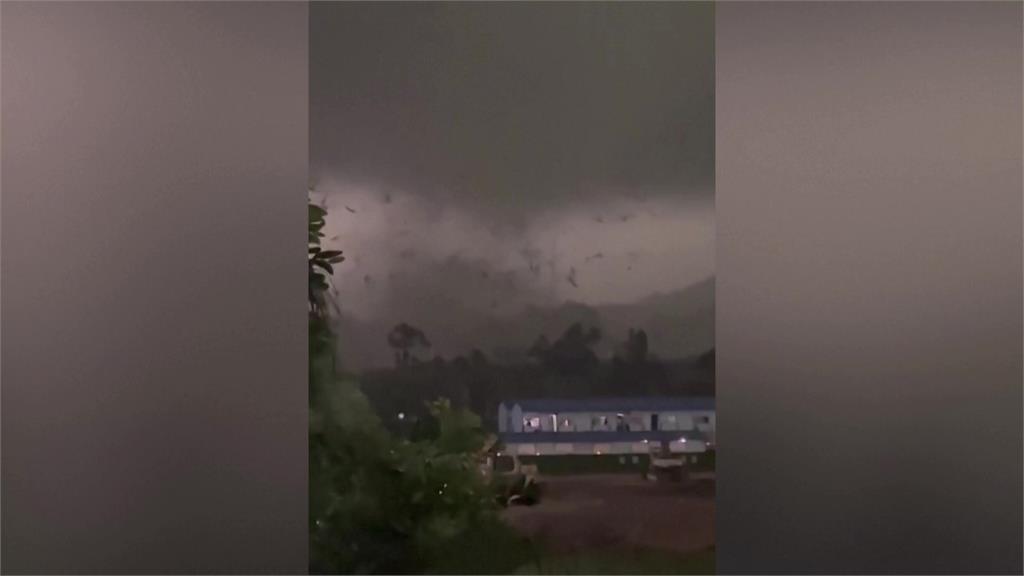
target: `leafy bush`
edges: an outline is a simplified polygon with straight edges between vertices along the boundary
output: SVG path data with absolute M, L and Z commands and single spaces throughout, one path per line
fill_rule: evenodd
M 461 548 L 465 542 L 484 533 L 507 534 L 496 517 L 492 494 L 478 468 L 477 454 L 486 441 L 478 417 L 465 410 L 453 409 L 446 399 L 428 405 L 429 424 L 412 439 L 397 439 L 386 430 L 355 381 L 338 375 L 334 359 L 335 340 L 326 298 L 330 266 L 340 258 L 340 252 L 320 250 L 325 210 L 310 206 L 310 372 L 309 377 L 310 421 L 309 444 L 311 573 L 402 573 L 452 571 L 444 555 Z M 468 571 L 486 571 L 487 566 L 474 566 Z
M 435 552 L 456 544 L 481 527 L 496 521 L 488 487 L 479 473 L 472 443 L 478 435 L 471 415 L 452 410 L 444 401 L 431 407 L 439 432 L 436 437 L 413 441 L 397 441 L 387 434 L 353 382 L 339 379 L 329 392 L 321 392 L 322 407 L 311 420 L 310 440 L 312 572 L 404 573 L 429 571 L 438 558 Z

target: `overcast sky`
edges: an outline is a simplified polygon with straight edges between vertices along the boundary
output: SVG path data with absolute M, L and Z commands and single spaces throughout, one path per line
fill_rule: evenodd
M 593 305 L 634 302 L 657 292 L 672 292 L 714 275 L 714 64 L 713 7 L 708 3 L 594 4 L 394 4 L 316 3 L 311 6 L 311 180 L 330 209 L 328 238 L 349 257 L 334 278 L 345 313 L 364 319 L 388 319 L 398 305 L 433 289 L 453 300 L 491 301 L 494 312 L 509 314 L 525 304 L 554 305 L 570 300 Z

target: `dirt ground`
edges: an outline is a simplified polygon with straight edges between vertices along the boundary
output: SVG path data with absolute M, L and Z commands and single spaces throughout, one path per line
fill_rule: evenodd
M 611 474 L 550 477 L 539 478 L 544 488 L 541 502 L 534 506 L 516 506 L 507 509 L 503 512 L 508 523 L 552 552 L 561 553 L 644 549 L 658 549 L 672 552 L 685 553 L 702 550 L 714 545 L 714 506 L 713 483 L 705 482 L 694 484 L 655 483 L 633 475 Z

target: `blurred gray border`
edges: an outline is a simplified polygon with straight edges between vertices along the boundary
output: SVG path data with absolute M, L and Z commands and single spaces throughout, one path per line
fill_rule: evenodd
M 723 573 L 1021 572 L 1022 371 L 1021 292 L 1021 5 L 1017 3 L 726 3 L 717 6 L 718 393 L 720 410 L 718 515 L 719 567 Z M 306 350 L 301 241 L 307 149 L 307 6 L 294 3 L 2 3 L 2 8 L 2 403 L 2 567 L 5 572 L 302 572 L 306 562 Z
M 716 7 L 717 81 L 716 91 L 717 333 L 719 440 L 717 511 L 718 569 L 723 573 L 1022 573 L 1022 136 L 1022 5 L 1018 2 L 722 2 Z
M 307 567 L 307 367 L 305 297 L 305 200 L 308 154 L 308 6 L 301 2 L 4 2 L 2 9 L 2 551 L 4 573 L 304 573 Z

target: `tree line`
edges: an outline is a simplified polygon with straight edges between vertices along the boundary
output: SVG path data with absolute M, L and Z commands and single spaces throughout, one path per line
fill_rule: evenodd
M 394 349 L 395 365 L 392 369 L 371 370 L 362 375 L 363 388 L 380 416 L 393 431 L 410 435 L 425 412 L 426 401 L 441 396 L 451 399 L 453 406 L 470 410 L 481 416 L 485 428 L 495 430 L 497 405 L 504 400 L 527 397 L 556 397 L 714 395 L 714 349 L 694 358 L 662 360 L 649 353 L 648 336 L 643 329 L 631 329 L 610 360 L 603 361 L 594 350 L 603 336 L 598 328 L 574 323 L 553 341 L 541 334 L 528 348 L 525 362 L 511 364 L 494 361 L 478 348 L 448 361 L 437 354 L 428 360 L 422 358 L 430 349 L 430 340 L 423 331 L 406 323 L 399 323 L 387 336 L 388 344 Z

